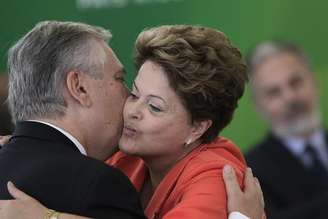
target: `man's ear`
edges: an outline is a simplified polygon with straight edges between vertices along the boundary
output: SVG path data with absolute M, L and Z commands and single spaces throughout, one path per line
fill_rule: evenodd
M 191 131 L 191 135 L 189 135 L 189 139 L 193 142 L 197 140 L 210 128 L 212 124 L 212 120 L 211 120 L 207 119 L 209 120 L 195 121 L 193 122 L 193 126 Z
M 86 74 L 78 71 L 69 71 L 66 78 L 66 83 L 68 92 L 72 99 L 73 99 L 78 103 L 86 107 L 90 107 L 92 103 L 90 96 L 89 89 L 88 91 L 90 81 L 90 77 Z

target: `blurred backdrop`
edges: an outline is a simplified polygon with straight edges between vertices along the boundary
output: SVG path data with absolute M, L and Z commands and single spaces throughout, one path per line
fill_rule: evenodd
M 269 39 L 284 39 L 294 41 L 304 48 L 311 58 L 319 83 L 321 94 L 322 109 L 325 125 L 327 125 L 328 119 L 325 114 L 328 110 L 328 87 L 324 84 L 328 82 L 327 42 L 328 37 L 327 16 L 328 2 L 321 0 L 310 1 L 304 0 L 226 0 L 87 0 L 32 0 L 26 1 L 10 0 L 0 0 L 0 66 L 1 78 L 5 78 L 7 53 L 8 48 L 19 38 L 28 31 L 38 22 L 44 20 L 65 20 L 85 22 L 89 24 L 102 26 L 111 30 L 114 36 L 111 45 L 127 69 L 128 75 L 128 83 L 130 84 L 134 76 L 135 72 L 131 61 L 134 41 L 138 33 L 145 28 L 165 24 L 199 24 L 216 28 L 226 33 L 231 40 L 244 54 L 257 42 Z M 245 151 L 265 133 L 267 127 L 258 116 L 251 102 L 248 90 L 240 102 L 240 103 L 231 125 L 221 134 L 230 138 Z M 5 85 L 0 83 L 2 91 Z

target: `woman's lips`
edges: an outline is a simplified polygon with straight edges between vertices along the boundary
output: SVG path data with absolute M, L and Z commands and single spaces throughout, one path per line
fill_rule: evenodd
M 128 137 L 134 137 L 137 133 L 136 129 L 132 128 L 134 127 L 128 126 L 124 126 L 123 132 L 123 136 L 124 135 Z

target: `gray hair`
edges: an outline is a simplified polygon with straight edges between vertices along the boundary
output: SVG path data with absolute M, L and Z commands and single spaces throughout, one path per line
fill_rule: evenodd
M 266 41 L 261 43 L 256 46 L 251 50 L 250 51 L 246 57 L 246 61 L 248 66 L 248 71 L 250 75 L 251 76 L 254 71 L 255 71 L 257 67 L 267 59 L 282 53 L 288 53 L 293 55 L 298 58 L 301 62 L 305 64 L 308 69 L 311 69 L 311 65 L 309 59 L 305 53 L 300 47 L 293 43 L 284 41 Z
M 66 110 L 67 104 L 64 98 L 65 82 L 67 73 L 72 70 L 78 71 L 89 75 L 94 78 L 101 78 L 103 71 L 106 55 L 105 51 L 100 49 L 100 41 L 108 42 L 111 37 L 111 32 L 100 27 L 91 26 L 86 24 L 73 22 L 45 21 L 39 23 L 29 32 L 24 36 L 9 50 L 8 55 L 9 88 L 8 97 L 9 107 L 14 121 L 43 118 L 52 118 L 64 115 Z

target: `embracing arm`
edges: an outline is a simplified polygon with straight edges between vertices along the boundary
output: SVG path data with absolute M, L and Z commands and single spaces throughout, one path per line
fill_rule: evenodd
M 18 218 L 27 219 L 44 218 L 48 215 L 49 209 L 42 205 L 40 202 L 28 195 L 16 188 L 12 182 L 8 182 L 7 187 L 10 194 L 14 199 L 10 200 L 0 200 L 0 219 L 11 219 Z M 81 216 L 64 213 L 60 213 L 60 219 L 89 219 L 86 217 Z M 8 136 L 0 136 L 0 147 L 8 142 L 11 136 L 7 135 Z
M 264 208 L 263 195 L 257 179 L 253 177 L 252 172 L 248 169 L 246 172 L 244 179 L 244 191 L 241 190 L 237 180 L 237 178 L 232 168 L 226 166 L 223 170 L 223 177 L 227 194 L 227 203 L 229 215 L 229 219 L 244 219 L 248 218 L 238 213 L 239 211 L 253 219 L 258 219 L 263 218 L 259 215 L 264 215 Z M 27 218 L 25 219 L 43 218 L 47 212 L 48 209 L 39 202 L 16 188 L 12 183 L 8 183 L 8 189 L 10 193 L 15 199 L 13 200 L 4 200 L 0 201 L 0 218 L 6 219 L 7 218 Z M 62 213 L 60 215 L 60 219 L 70 219 L 87 218 L 85 217 Z M 8 142 L 11 136 L 0 136 L 0 146 Z M 183 211 L 183 206 L 182 206 L 179 210 Z M 191 194 L 190 199 L 193 199 Z M 225 193 L 225 190 L 221 195 Z M 216 176 L 216 180 L 218 180 Z
M 244 191 L 241 190 L 234 172 L 231 167 L 224 167 L 223 176 L 227 192 L 228 202 L 229 219 L 246 219 L 249 218 L 239 213 L 240 212 L 248 216 L 253 219 L 258 219 L 263 218 L 264 210 L 263 196 L 257 180 L 252 175 L 251 171 L 247 170 L 244 181 L 245 187 Z M 47 213 L 48 209 L 39 202 L 18 189 L 10 182 L 7 185 L 10 194 L 13 196 L 14 200 L 0 200 L 0 218 L 5 219 L 9 219 L 18 218 L 27 219 L 44 218 Z M 60 213 L 60 219 L 87 219 L 85 217 L 63 213 Z M 183 214 L 183 208 L 178 210 Z M 174 211 L 171 215 L 175 215 Z M 168 216 L 165 218 L 169 218 L 169 214 Z
M 127 185 L 123 188 L 115 187 L 118 193 L 116 193 L 109 189 L 103 191 L 104 195 L 100 194 L 102 188 L 104 188 L 101 183 L 95 184 L 96 189 L 91 188 L 91 192 L 87 193 L 88 195 L 84 197 L 84 203 L 81 199 L 81 203 L 85 205 L 80 211 L 75 211 L 75 214 L 80 214 L 88 217 L 82 217 L 75 215 L 61 213 L 58 219 L 71 219 L 86 218 L 90 217 L 95 218 L 109 218 L 107 217 L 130 219 L 143 219 L 145 218 L 141 209 L 136 192 L 133 193 L 134 190 L 132 185 L 130 185 L 130 190 Z M 7 183 L 8 191 L 14 199 L 12 200 L 0 200 L 0 219 L 9 219 L 20 218 L 25 219 L 34 218 L 54 218 L 50 211 L 38 201 L 18 189 L 10 182 Z M 112 184 L 116 184 L 120 181 L 123 186 L 126 179 L 122 180 L 111 177 Z M 106 199 L 106 194 L 108 197 L 117 197 L 114 199 Z M 107 185 L 110 187 L 114 187 L 108 182 Z M 111 191 L 113 196 L 111 196 L 107 193 Z M 104 179 L 100 182 L 107 183 Z M 99 200 L 95 200 L 97 196 Z M 118 209 L 114 207 L 119 206 Z M 114 204 L 118 202 L 118 205 Z M 124 206 L 120 209 L 119 207 Z M 120 196 L 116 194 L 121 194 Z
M 82 215 L 86 217 L 99 218 L 108 218 L 108 217 L 129 219 L 144 218 L 143 211 L 140 204 L 137 192 L 126 176 L 116 169 L 94 160 L 90 159 L 87 162 L 81 162 L 81 165 L 76 165 L 74 169 L 74 176 L 80 177 L 78 179 L 74 180 L 73 185 L 69 188 L 72 194 L 69 199 L 72 201 L 67 201 L 64 207 L 56 203 L 60 201 L 60 199 L 54 203 L 47 201 L 49 199 L 54 200 L 52 196 L 47 199 L 42 198 L 29 190 L 39 200 L 48 207 L 60 211 L 67 211 L 74 214 Z M 12 195 L 16 200 L 4 200 L 0 203 L 5 207 L 0 208 L 0 214 L 5 215 L 1 217 L 0 218 L 45 218 L 43 217 L 34 217 L 37 215 L 46 215 L 47 210 L 45 207 L 41 208 L 41 204 L 32 198 L 26 199 L 19 199 L 20 195 L 25 193 L 18 193 L 18 196 Z M 20 190 L 15 189 L 12 184 L 9 184 L 9 191 L 18 191 Z M 36 207 L 34 208 L 23 208 L 27 205 Z M 6 215 L 18 215 L 15 217 L 8 217 Z M 63 197 L 62 195 L 57 193 L 55 196 Z M 77 218 L 72 216 L 63 218 Z M 80 157 L 84 160 L 84 155 Z M 26 213 L 30 212 L 31 216 Z M 28 196 L 22 196 L 26 198 Z M 60 218 L 62 219 L 62 214 Z
M 9 192 L 14 199 L 12 200 L 0 200 L 0 219 L 8 219 L 21 218 L 26 219 L 45 218 L 48 213 L 50 209 L 47 208 L 38 201 L 15 187 L 15 186 L 12 182 L 8 182 L 7 187 Z M 60 213 L 60 219 L 88 219 L 87 217 L 77 216 L 79 215 L 74 215 L 66 213 Z M 0 136 L 0 147 L 5 144 L 10 140 L 11 134 L 6 136 Z
M 26 219 L 45 218 L 48 213 L 48 209 L 39 202 L 18 189 L 9 181 L 7 185 L 9 193 L 13 196 L 14 200 L 0 200 L 0 219 L 8 219 L 21 218 Z M 60 213 L 59 219 L 88 219 L 85 217 L 63 213 Z
M 11 135 L 8 135 L 4 136 L 0 136 L 0 149 L 1 147 L 1 146 L 7 143 L 10 139 Z

